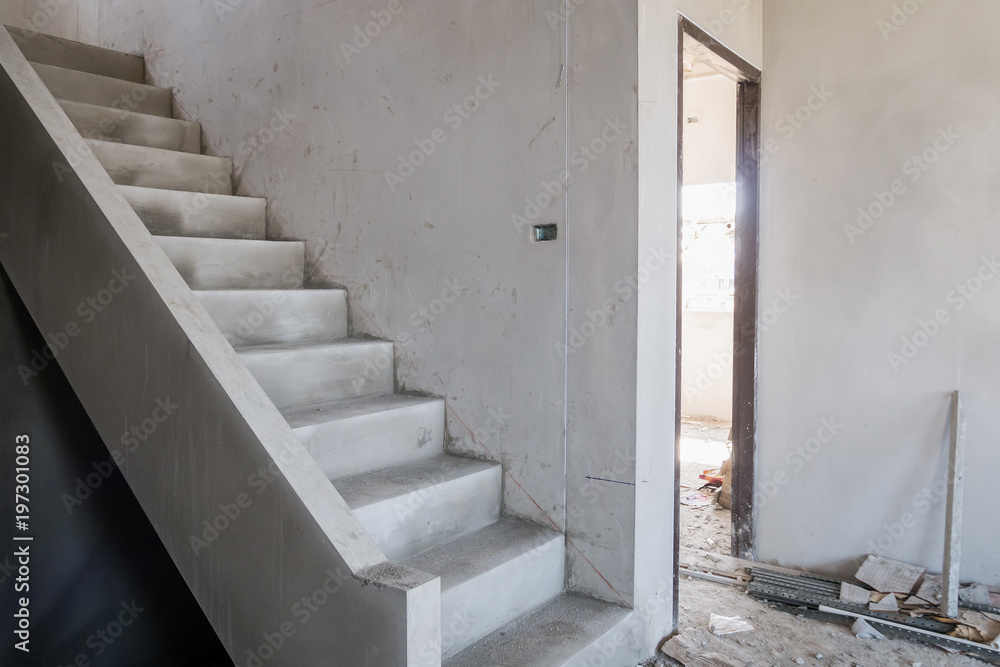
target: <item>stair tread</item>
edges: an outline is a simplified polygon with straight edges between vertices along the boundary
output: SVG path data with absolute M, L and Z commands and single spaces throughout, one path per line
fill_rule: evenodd
M 74 76 L 79 76 L 81 81 L 90 81 L 94 82 L 105 81 L 116 84 L 125 84 L 129 86 L 138 86 L 144 89 L 169 90 L 169 89 L 159 87 L 147 84 L 143 82 L 135 82 L 91 72 L 55 65 L 48 64 L 29 60 L 29 64 L 34 68 L 42 67 L 51 70 L 57 70 L 65 72 L 72 72 Z
M 93 148 L 118 151 L 136 159 L 154 160 L 169 157 L 175 157 L 195 163 L 199 162 L 206 163 L 231 163 L 231 159 L 227 157 L 221 157 L 190 153 L 182 151 L 129 144 L 113 141 L 104 141 L 85 138 L 86 142 Z
M 153 240 L 165 253 L 191 288 L 201 290 L 255 288 L 259 289 L 302 288 L 304 253 L 304 243 L 297 242 L 153 235 Z
M 295 244 L 304 245 L 302 241 L 281 241 L 262 239 L 235 239 L 200 237 L 185 237 L 158 235 L 154 234 L 153 237 L 158 240 L 167 239 L 171 242 L 196 244 L 203 245 L 212 245 L 216 244 L 222 247 L 235 244 L 246 245 L 257 245 L 261 247 L 268 247 L 264 244 L 270 244 L 273 248 L 279 245 L 288 247 Z M 269 291 L 267 289 L 258 291 Z
M 288 410 L 282 413 L 293 429 L 366 415 L 411 407 L 441 401 L 441 398 L 392 393 L 344 400 L 302 408 Z
M 445 667 L 478 667 L 482 665 L 551 667 L 566 664 L 586 648 L 626 618 L 633 611 L 628 609 L 587 597 L 564 593 L 553 600 L 518 618 L 475 643 L 444 663 Z
M 227 292 L 231 292 L 234 294 L 245 295 L 257 292 L 263 295 L 271 294 L 277 291 L 292 294 L 309 294 L 313 295 L 330 294 L 343 294 L 346 290 L 339 288 L 302 288 L 298 289 L 253 289 L 241 290 L 237 289 L 225 290 L 193 290 L 196 295 L 200 294 L 223 295 Z M 278 242 L 290 242 L 288 241 L 275 241 Z
M 119 108 L 124 105 L 133 109 L 144 109 L 146 113 L 167 118 L 172 116 L 172 91 L 169 89 L 80 70 L 28 61 L 55 98 L 87 103 L 110 108 Z
M 254 202 L 266 202 L 267 198 L 237 195 L 229 195 L 213 193 L 199 193 L 183 190 L 176 190 L 165 188 L 156 188 L 144 186 L 122 185 L 115 186 L 123 192 L 132 192 L 165 199 L 172 197 L 198 199 L 204 198 L 208 203 L 230 201 L 235 203 Z M 151 149 L 155 150 L 167 150 L 165 149 Z
M 144 120 L 160 123 L 200 128 L 200 122 L 167 117 L 131 110 L 105 106 L 97 104 L 66 99 L 56 98 L 57 102 L 64 108 L 68 107 L 96 113 L 106 114 L 120 118 L 140 117 Z
M 195 154 L 201 153 L 201 128 L 199 123 L 157 115 L 82 102 L 56 98 L 58 102 L 83 137 L 96 140 L 169 149 Z
M 240 355 L 246 355 L 265 354 L 277 352 L 290 352 L 300 350 L 312 350 L 328 348 L 335 348 L 358 347 L 373 345 L 392 345 L 391 342 L 372 339 L 345 338 L 331 341 L 309 341 L 290 343 L 273 343 L 239 347 L 238 351 Z M 295 412 L 303 408 L 294 408 Z
M 562 539 L 562 534 L 554 530 L 511 518 L 501 518 L 499 521 L 479 530 L 405 560 L 402 564 L 441 577 L 441 590 L 445 591 L 463 583 L 554 540 Z
M 108 141 L 85 139 L 87 144 L 116 184 L 137 186 L 179 191 L 214 193 L 232 195 L 232 162 L 230 158 L 204 155 L 188 152 Z
M 137 83 L 142 83 L 144 79 L 144 62 L 141 56 L 127 54 L 102 47 L 13 26 L 5 26 L 28 60 L 44 64 L 60 66 L 58 63 L 73 62 L 71 69 L 102 75 Z
M 467 476 L 499 467 L 499 464 L 445 454 L 424 460 L 344 478 L 332 480 L 335 486 L 352 509 L 363 507 Z
M 301 341 L 331 341 L 345 339 L 348 333 L 347 318 L 347 295 L 343 289 L 237 289 L 195 290 L 196 296 L 233 346 L 237 348 L 280 343 L 291 344 Z

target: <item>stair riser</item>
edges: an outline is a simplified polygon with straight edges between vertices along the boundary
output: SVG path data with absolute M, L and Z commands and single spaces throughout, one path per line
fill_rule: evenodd
M 347 336 L 347 306 L 346 293 L 342 291 L 312 290 L 287 291 L 275 290 L 271 291 L 240 291 L 200 292 L 196 295 L 227 339 L 235 346 L 249 346 L 276 343 L 290 343 L 341 339 Z
M 224 289 L 297 289 L 302 287 L 304 252 L 303 244 L 242 241 L 215 241 L 204 239 L 187 239 L 176 237 L 153 237 L 192 289 L 201 290 Z
M 443 453 L 444 401 L 434 401 L 408 407 L 349 418 L 317 425 L 295 428 L 295 433 L 307 447 L 322 470 L 330 477 L 339 478 L 433 457 Z
M 355 513 L 389 560 L 399 560 L 431 548 L 489 525 L 499 518 L 501 491 L 501 468 L 496 466 L 486 470 L 415 491 L 406 495 L 355 509 Z
M 38 63 L 77 70 L 138 83 L 144 82 L 144 63 L 141 57 L 117 52 L 110 50 L 10 26 L 9 32 L 24 54 L 27 60 Z
M 199 154 L 201 148 L 200 141 L 201 133 L 200 124 L 192 122 L 133 113 L 102 107 L 66 101 L 60 101 L 62 106 L 67 115 L 84 138 L 98 140 L 115 141 L 131 145 L 143 146 Z
M 264 239 L 266 226 L 266 200 L 261 198 L 215 196 L 206 194 L 125 186 L 119 186 L 122 192 L 151 233 L 160 235 L 247 239 Z
M 564 588 L 565 545 L 562 536 L 554 537 L 546 534 L 540 537 L 536 547 L 523 555 L 466 582 L 442 592 L 442 614 L 441 635 L 443 660 L 453 656 L 479 639 L 502 627 L 523 614 L 558 596 Z
M 212 194 L 232 195 L 232 162 L 228 159 L 177 152 L 164 151 L 107 142 L 87 140 L 88 145 L 116 184 L 123 185 Z
M 170 90 L 104 77 L 82 72 L 39 64 L 34 64 L 34 68 L 55 98 L 147 114 L 168 118 L 172 116 L 172 94 Z
M 393 348 L 392 343 L 374 342 L 367 344 L 357 344 L 279 351 L 249 353 L 242 355 L 246 365 L 278 408 L 283 410 L 303 407 L 364 396 L 392 393 L 394 384 L 392 360 Z

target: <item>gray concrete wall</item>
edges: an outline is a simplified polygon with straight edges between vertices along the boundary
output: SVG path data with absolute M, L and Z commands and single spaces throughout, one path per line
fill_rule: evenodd
M 61 37 L 78 40 L 94 44 L 98 42 L 99 17 L 98 13 L 100 0 L 1 0 L 0 5 L 0 23 Z
M 876 553 L 941 570 L 943 553 L 948 393 L 960 388 L 969 425 L 962 579 L 1000 584 L 1000 533 L 996 529 L 995 478 L 1000 422 L 996 408 L 1000 357 L 996 343 L 1000 297 L 998 250 L 996 149 L 1000 146 L 1000 90 L 994 85 L 1000 54 L 992 47 L 1000 6 L 988 0 L 947 3 L 848 0 L 834 4 L 766 0 L 763 207 L 761 239 L 761 318 L 785 289 L 793 298 L 761 328 L 759 359 L 759 556 L 782 563 L 850 573 L 863 554 Z

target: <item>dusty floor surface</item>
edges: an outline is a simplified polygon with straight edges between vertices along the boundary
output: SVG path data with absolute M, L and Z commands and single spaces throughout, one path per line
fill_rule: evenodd
M 682 577 L 680 584 L 680 610 L 679 629 L 708 629 L 710 614 L 744 618 L 754 626 L 755 630 L 720 638 L 710 635 L 706 652 L 715 651 L 723 653 L 732 648 L 742 651 L 755 667 L 805 664 L 838 667 L 912 667 L 918 664 L 922 667 L 983 667 L 986 663 L 970 657 L 950 654 L 941 649 L 905 639 L 864 640 L 854 637 L 846 621 L 830 621 L 831 617 L 803 611 L 794 614 L 767 605 L 744 593 L 742 588 Z M 645 663 L 646 667 L 662 667 L 680 664 L 661 654 Z
M 698 477 L 705 469 L 718 468 L 729 455 L 727 443 L 731 424 L 688 418 L 683 418 L 682 423 L 681 456 L 681 493 L 696 490 L 706 482 Z M 714 503 L 706 507 L 698 508 L 681 504 L 680 512 L 681 534 L 681 546 L 729 554 L 731 547 L 731 512 Z

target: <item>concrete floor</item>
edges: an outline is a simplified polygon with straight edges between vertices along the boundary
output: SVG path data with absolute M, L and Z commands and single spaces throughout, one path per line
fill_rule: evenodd
M 704 470 L 719 467 L 730 455 L 728 440 L 730 424 L 697 419 L 683 418 L 682 423 L 682 435 L 680 444 L 681 464 L 681 494 L 696 490 L 706 482 L 698 477 Z M 687 548 L 703 549 L 729 555 L 731 548 L 731 511 L 713 503 L 705 507 L 680 506 L 681 534 L 681 545 Z

